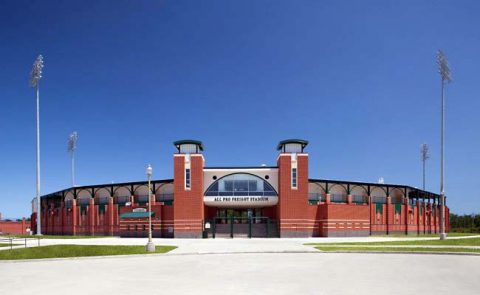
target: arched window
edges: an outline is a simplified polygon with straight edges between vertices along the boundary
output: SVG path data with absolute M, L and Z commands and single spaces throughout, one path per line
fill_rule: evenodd
M 205 192 L 205 196 L 277 196 L 277 194 L 273 187 L 265 180 L 257 176 L 251 174 L 241 173 L 235 173 L 223 177 L 214 182 Z

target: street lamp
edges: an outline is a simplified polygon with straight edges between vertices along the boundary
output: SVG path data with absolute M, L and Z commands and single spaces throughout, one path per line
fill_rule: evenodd
M 72 183 L 72 187 L 75 187 L 75 161 L 74 156 L 77 145 L 78 135 L 76 131 L 74 131 L 69 135 L 67 151 L 71 154 L 71 173 Z
M 151 178 L 153 173 L 153 169 L 149 163 L 146 169 L 146 173 L 148 180 L 148 217 L 149 223 L 148 238 L 148 242 L 146 246 L 146 251 L 149 252 L 155 252 L 155 245 L 152 240 L 152 227 L 151 218 L 152 214 L 151 209 Z
M 43 56 L 39 55 L 33 64 L 30 77 L 30 85 L 32 88 L 36 88 L 36 189 L 37 211 L 37 235 L 41 235 L 41 215 L 40 192 L 40 124 L 40 120 L 39 116 L 40 114 L 39 110 L 40 106 L 39 91 L 39 82 L 42 77 L 43 61 Z
M 445 82 L 451 82 L 450 70 L 448 64 L 447 58 L 440 49 L 437 53 L 437 61 L 439 72 L 441 76 L 441 168 L 440 195 L 440 201 L 441 205 L 440 216 L 440 240 L 446 239 L 445 226 L 445 201 L 444 178 L 444 151 L 445 119 L 445 96 L 444 94 Z
M 429 159 L 429 149 L 427 144 L 425 143 L 420 146 L 420 148 L 421 158 L 423 166 L 423 189 L 425 192 L 425 168 L 426 160 Z

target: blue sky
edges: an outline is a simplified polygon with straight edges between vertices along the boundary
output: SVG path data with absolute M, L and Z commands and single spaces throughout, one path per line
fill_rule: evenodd
M 172 178 L 172 141 L 186 137 L 204 141 L 206 166 L 275 164 L 277 141 L 288 138 L 303 138 L 310 141 L 310 177 L 375 182 L 382 177 L 388 182 L 421 187 L 420 143 L 430 144 L 431 156 L 427 164 L 427 189 L 439 192 L 440 84 L 435 62 L 435 50 L 442 48 L 449 58 L 454 80 L 447 88 L 446 181 L 447 202 L 454 213 L 480 212 L 479 176 L 480 122 L 479 77 L 480 25 L 478 1 L 332 1 L 3 1 L 0 5 L 0 181 L 0 212 L 7 217 L 29 216 L 30 201 L 35 195 L 35 110 L 34 91 L 27 85 L 32 62 L 40 52 L 45 58 L 44 77 L 41 82 L 42 194 L 56 191 L 70 186 L 70 160 L 65 148 L 68 134 L 75 129 L 79 134 L 77 157 L 77 184 L 82 185 L 142 180 L 147 162 L 153 165 L 155 179 Z

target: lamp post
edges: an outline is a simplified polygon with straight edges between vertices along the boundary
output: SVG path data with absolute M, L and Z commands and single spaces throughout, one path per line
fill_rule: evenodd
M 69 136 L 68 143 L 68 147 L 67 149 L 68 151 L 71 155 L 71 173 L 72 183 L 72 187 L 75 187 L 75 157 L 74 159 L 75 152 L 77 145 L 78 135 L 76 131 L 73 131 Z
M 153 169 L 149 163 L 146 169 L 146 174 L 148 178 L 148 218 L 149 222 L 148 237 L 148 242 L 146 246 L 146 251 L 149 252 L 155 252 L 155 245 L 152 240 L 152 227 L 151 218 L 152 214 L 151 209 L 151 177 L 153 173 Z
M 451 80 L 450 71 L 447 59 L 443 52 L 440 49 L 437 53 L 437 62 L 441 79 L 441 162 L 440 199 L 441 208 L 440 211 L 440 240 L 446 239 L 445 226 L 445 201 L 444 178 L 444 155 L 445 119 L 445 96 L 444 94 L 445 82 L 449 83 Z
M 39 55 L 33 64 L 30 77 L 30 86 L 36 89 L 36 190 L 37 212 L 37 235 L 41 235 L 41 215 L 40 192 L 40 120 L 39 116 L 40 114 L 39 110 L 40 106 L 39 87 L 39 82 L 42 77 L 43 61 L 43 56 Z
M 430 157 L 429 154 L 429 149 L 427 144 L 426 143 L 422 144 L 420 148 L 422 164 L 423 164 L 423 183 L 422 181 L 423 186 L 422 187 L 425 192 L 426 187 L 425 183 L 426 183 L 425 179 L 426 177 L 425 172 L 425 168 L 426 160 Z

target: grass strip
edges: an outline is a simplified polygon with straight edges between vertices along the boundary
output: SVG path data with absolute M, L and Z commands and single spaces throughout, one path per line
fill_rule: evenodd
M 430 237 L 434 238 L 435 237 L 439 237 L 439 236 L 438 232 L 437 234 L 411 234 L 407 235 L 403 234 L 393 234 L 385 235 L 387 234 L 381 235 L 375 235 L 372 237 L 389 237 L 408 238 L 419 238 L 426 237 L 424 238 Z M 480 234 L 476 233 L 453 232 L 452 232 L 446 234 L 450 237 L 467 236 L 479 236 L 480 238 Z
M 459 253 L 480 253 L 480 249 L 456 248 L 447 247 L 443 248 L 425 248 L 419 247 L 407 248 L 401 247 L 397 248 L 393 247 L 322 247 L 320 246 L 315 248 L 321 251 L 329 252 L 342 251 L 368 252 L 431 252 L 446 253 L 450 252 Z
M 319 246 L 326 245 L 359 245 L 357 246 L 366 245 L 413 245 L 411 246 L 419 245 L 417 246 L 430 245 L 461 246 L 480 246 L 480 237 L 476 237 L 474 238 L 457 239 L 453 239 L 439 240 L 440 239 L 433 240 L 429 240 L 397 241 L 375 242 L 374 241 L 370 242 L 345 242 L 323 243 L 309 243 L 305 245 Z
M 96 256 L 125 255 L 138 254 L 150 254 L 150 252 L 146 252 L 145 246 L 117 246 L 95 245 L 54 245 L 48 246 L 26 248 L 0 251 L 0 260 L 36 259 L 47 258 L 56 258 L 77 257 Z M 174 246 L 156 246 L 156 251 L 151 253 L 165 253 L 177 248 Z

